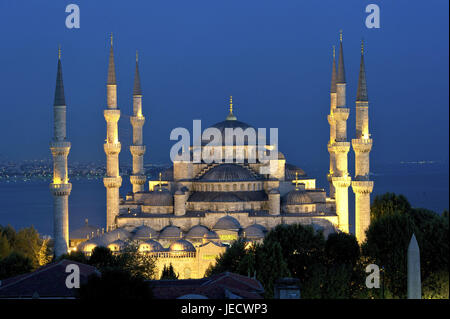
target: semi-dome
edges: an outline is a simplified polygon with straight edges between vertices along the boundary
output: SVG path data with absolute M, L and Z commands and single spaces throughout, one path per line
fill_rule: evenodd
M 311 204 L 314 202 L 313 201 L 309 195 L 305 191 L 301 190 L 292 190 L 283 197 L 283 204 L 286 205 L 296 205 L 307 204 Z
M 159 252 L 164 250 L 162 245 L 158 242 L 152 239 L 147 239 L 149 240 L 142 241 L 139 246 L 140 250 L 143 251 L 155 252 Z
M 243 229 L 242 234 L 244 237 L 252 239 L 260 239 L 264 238 L 266 230 L 262 225 L 257 224 L 253 224 Z
M 190 239 L 202 239 L 204 235 L 208 233 L 209 231 L 210 230 L 206 227 L 202 225 L 196 225 L 189 230 L 186 235 L 185 238 Z
M 162 229 L 159 236 L 159 239 L 168 239 L 181 238 L 182 236 L 182 232 L 180 228 L 172 225 L 169 225 Z
M 183 239 L 180 239 L 173 243 L 169 246 L 169 251 L 172 252 L 194 252 L 196 251 L 194 246 L 188 241 Z
M 221 164 L 211 169 L 199 178 L 202 181 L 217 181 L 221 182 L 238 181 L 254 181 L 258 179 L 254 176 L 257 175 L 248 169 L 236 164 Z
M 230 216 L 224 216 L 217 221 L 213 228 L 215 230 L 239 230 L 241 227 L 239 221 L 234 218 Z
M 209 241 L 215 241 L 220 240 L 220 238 L 218 234 L 214 231 L 210 230 L 212 231 L 207 232 L 209 233 L 204 234 L 203 238 Z
M 137 227 L 136 227 L 134 231 L 134 235 L 133 239 L 138 239 L 157 238 L 158 236 L 158 232 L 152 228 L 146 225 L 142 225 Z
M 306 175 L 305 171 L 302 169 L 294 165 L 286 163 L 285 166 L 285 180 L 294 180 L 296 177 L 296 172 L 297 172 L 299 177 L 305 177 Z
M 156 187 L 154 191 L 147 192 L 135 195 L 136 197 L 140 197 L 144 205 L 151 206 L 173 206 L 173 196 L 170 191 L 164 188 L 160 188 Z

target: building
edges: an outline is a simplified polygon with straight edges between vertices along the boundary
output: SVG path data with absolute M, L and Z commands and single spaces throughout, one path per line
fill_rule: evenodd
M 196 146 L 185 149 L 173 159 L 173 166 L 160 174 L 158 180 L 149 181 L 147 190 L 143 166 L 144 146 L 142 132 L 145 121 L 137 54 L 133 96 L 133 107 L 131 119 L 133 138 L 130 150 L 133 157 L 133 170 L 130 180 L 133 187 L 132 192 L 123 197 L 118 194 L 122 179 L 118 170 L 120 147 L 117 123 L 120 117 L 120 111 L 117 106 L 117 89 L 112 38 L 109 59 L 107 90 L 107 108 L 104 113 L 107 124 L 107 139 L 104 145 L 107 171 L 103 181 L 107 191 L 107 232 L 91 236 L 77 247 L 88 255 L 96 246 L 105 246 L 118 253 L 130 239 L 137 241 L 141 250 L 157 255 L 161 265 L 173 263 L 181 278 L 202 278 L 204 271 L 224 249 L 236 239 L 243 238 L 249 242 L 261 241 L 269 230 L 278 225 L 299 223 L 312 226 L 323 231 L 325 235 L 337 231 L 349 232 L 349 216 L 348 187 L 352 186 L 356 196 L 356 236 L 359 241 L 364 241 L 364 232 L 370 223 L 370 194 L 374 184 L 369 179 L 369 154 L 372 144 L 368 128 L 368 104 L 363 49 L 361 55 L 360 72 L 356 103 L 356 138 L 351 141 L 356 158 L 355 177 L 353 183 L 348 168 L 348 153 L 351 145 L 347 138 L 347 121 L 351 112 L 346 103 L 346 81 L 344 63 L 342 33 L 340 34 L 338 68 L 333 50 L 329 121 L 330 127 L 330 138 L 328 144 L 330 163 L 328 175 L 330 193 L 316 185 L 316 180 L 308 175 L 299 167 L 289 163 L 281 151 L 267 161 L 264 156 L 277 149 L 276 145 L 265 143 L 263 153 L 257 152 L 260 140 L 251 138 L 246 134 L 255 127 L 239 120 L 233 112 L 233 102 L 230 97 L 229 112 L 225 119 L 211 126 L 221 137 L 222 144 L 212 146 L 212 138 L 203 138 L 200 144 L 203 152 L 212 153 L 218 149 L 224 154 L 233 154 L 231 162 L 210 162 L 203 159 L 195 160 Z M 236 138 L 231 146 L 224 142 L 230 129 L 235 132 L 244 132 L 244 139 Z M 272 168 L 263 174 L 262 167 Z

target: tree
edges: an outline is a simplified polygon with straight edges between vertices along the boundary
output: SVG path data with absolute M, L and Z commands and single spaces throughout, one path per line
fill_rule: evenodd
M 178 275 L 175 272 L 173 267 L 171 263 L 170 264 L 167 268 L 165 264 L 161 275 L 160 280 L 176 280 L 178 279 Z
M 0 232 L 0 260 L 6 257 L 11 253 L 12 249 L 9 243 L 8 239 L 6 235 Z
M 386 194 L 376 196 L 371 206 L 371 221 L 374 221 L 381 217 L 386 215 L 390 215 L 398 213 L 406 213 L 411 210 L 411 206 L 405 196 L 401 195 L 397 195 L 393 193 L 384 193 Z
M 49 247 L 49 243 L 50 239 L 49 238 L 45 238 L 41 240 L 40 247 L 36 254 L 36 259 L 38 263 L 39 267 L 45 265 L 50 262 L 51 262 L 52 258 L 52 254 L 50 252 Z
M 92 251 L 92 252 L 91 256 L 89 260 L 89 264 L 95 267 L 101 272 L 106 268 L 110 268 L 116 266 L 115 259 L 110 249 L 102 246 L 96 246 Z
M 64 259 L 69 260 L 75 261 L 80 263 L 89 264 L 89 261 L 83 252 L 79 251 L 73 251 L 68 254 L 61 255 L 61 256 L 56 259 L 56 261 L 59 261 Z
M 31 272 L 33 269 L 33 265 L 31 260 L 27 257 L 22 254 L 15 252 L 13 252 L 6 257 L 0 260 L 0 279 L 3 279 L 16 276 L 25 273 Z
M 366 233 L 367 239 L 362 248 L 363 254 L 368 258 L 368 262 L 377 264 L 380 268 L 384 266 L 384 278 L 385 286 L 394 297 L 403 298 L 406 296 L 406 259 L 407 249 L 414 229 L 414 225 L 408 215 L 398 213 L 396 214 L 390 214 L 380 217 L 372 223 Z
M 325 248 L 325 252 L 326 258 L 328 263 L 332 265 L 337 265 L 346 264 L 352 267 L 356 265 L 359 259 L 360 255 L 360 248 L 358 243 L 354 235 L 341 232 L 339 233 L 334 233 L 329 235 L 326 241 Z
M 280 244 L 282 251 L 282 255 L 286 261 L 291 275 L 300 279 L 301 283 L 306 282 L 311 275 L 311 271 L 314 266 L 325 262 L 324 254 L 325 240 L 322 232 L 316 232 L 312 226 L 306 226 L 299 224 L 290 225 L 282 224 L 277 226 L 268 233 L 264 241 L 264 244 L 271 242 L 277 242 Z
M 123 270 L 129 272 L 133 276 L 139 276 L 146 279 L 153 279 L 155 276 L 155 258 L 147 253 L 143 253 L 139 251 L 139 246 L 134 242 L 128 242 L 120 254 L 114 255 L 115 263 L 116 267 Z
M 101 274 L 101 276 L 95 275 L 90 276 L 86 284 L 82 284 L 78 292 L 78 298 L 89 300 L 95 299 L 108 300 L 146 300 L 151 298 L 152 296 L 151 290 L 148 284 L 143 277 L 131 275 L 128 271 L 116 268 L 109 269 L 105 269 Z
M 222 273 L 227 271 L 241 274 L 242 275 L 247 275 L 249 269 L 243 269 L 241 262 L 245 257 L 247 253 L 245 248 L 246 244 L 244 240 L 240 238 L 232 243 L 231 247 L 230 247 L 223 253 L 219 255 L 216 259 L 216 264 L 212 267 L 207 270 L 205 274 L 206 277 L 216 274 Z
M 256 278 L 260 281 L 263 286 L 265 291 L 264 293 L 266 298 L 273 298 L 274 292 L 274 284 L 277 279 L 290 276 L 290 274 L 287 263 L 283 258 L 281 245 L 277 242 L 269 241 L 261 246 L 259 245 L 255 247 L 254 259 L 256 260 L 255 264 Z
M 37 231 L 33 226 L 21 229 L 17 232 L 15 241 L 14 250 L 21 253 L 27 257 L 32 261 L 33 267 L 35 269 L 40 266 L 37 256 L 41 247 L 41 240 Z

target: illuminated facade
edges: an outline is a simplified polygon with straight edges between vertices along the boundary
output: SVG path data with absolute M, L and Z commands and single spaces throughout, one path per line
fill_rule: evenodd
M 193 147 L 186 150 L 173 161 L 173 166 L 159 174 L 159 179 L 146 182 L 143 157 L 145 153 L 142 130 L 145 120 L 142 110 L 142 96 L 137 57 L 133 96 L 133 110 L 130 119 L 133 130 L 132 144 L 129 148 L 133 158 L 132 174 L 130 178 L 133 190 L 123 198 L 119 197 L 121 178 L 118 171 L 120 146 L 116 127 L 121 113 L 117 107 L 116 84 L 112 43 L 110 52 L 107 89 L 108 107 L 104 114 L 107 122 L 107 140 L 105 144 L 105 152 L 107 156 L 107 173 L 103 181 L 107 189 L 107 232 L 90 236 L 77 248 L 88 254 L 97 246 L 105 246 L 119 253 L 127 240 L 137 241 L 141 250 L 158 256 L 160 268 L 171 263 L 184 278 L 197 278 L 204 276 L 202 272 L 225 248 L 238 238 L 242 238 L 249 242 L 261 241 L 269 230 L 280 224 L 297 224 L 312 225 L 315 229 L 323 231 L 325 235 L 338 231 L 349 232 L 349 212 L 348 189 L 351 185 L 356 196 L 356 236 L 359 241 L 364 241 L 364 233 L 370 222 L 370 194 L 374 184 L 369 179 L 369 153 L 372 143 L 368 127 L 368 105 L 363 56 L 362 54 L 356 106 L 356 139 L 351 140 L 356 157 L 355 179 L 352 183 L 348 168 L 348 153 L 351 145 L 347 138 L 347 121 L 351 111 L 346 105 L 346 85 L 342 37 L 341 33 L 339 44 L 339 57 L 337 67 L 334 49 L 333 57 L 329 115 L 330 135 L 328 146 L 330 161 L 328 176 L 330 191 L 328 197 L 325 190 L 316 186 L 316 180 L 308 175 L 300 168 L 287 162 L 285 156 L 279 150 L 277 158 L 268 161 L 277 168 L 267 173 L 262 173 L 261 168 L 268 164 L 258 154 L 255 161 L 250 160 L 258 141 L 251 142 L 248 138 L 229 146 L 224 144 L 215 147 L 221 148 L 222 154 L 233 153 L 233 162 L 210 163 L 203 160 L 195 161 Z M 244 131 L 253 127 L 246 123 L 239 121 L 233 111 L 233 103 L 230 97 L 229 112 L 225 120 L 211 126 L 219 131 L 225 141 L 225 131 L 230 128 Z M 202 148 L 208 150 L 210 140 L 202 138 Z M 207 247 L 212 251 L 204 256 L 199 251 Z M 242 151 L 242 158 L 237 160 L 238 146 Z M 265 150 L 270 150 L 275 146 L 265 143 Z

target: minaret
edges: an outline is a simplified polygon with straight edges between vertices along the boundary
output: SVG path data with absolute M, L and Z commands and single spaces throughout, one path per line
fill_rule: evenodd
M 330 138 L 328 144 L 328 148 L 330 159 L 329 172 L 327 178 L 329 183 L 330 193 L 330 198 L 335 198 L 335 189 L 332 180 L 333 175 L 336 170 L 336 164 L 334 150 L 334 144 L 336 140 L 336 124 L 335 119 L 333 115 L 333 112 L 336 107 L 337 98 L 336 87 L 336 69 L 335 52 L 335 48 L 333 45 L 333 51 L 332 74 L 331 78 L 330 101 L 330 113 L 328 116 L 328 120 L 330 127 Z
M 123 180 L 119 174 L 119 154 L 121 150 L 121 144 L 118 139 L 118 121 L 120 117 L 120 111 L 117 107 L 117 88 L 115 70 L 113 48 L 113 39 L 111 33 L 111 43 L 109 60 L 107 86 L 107 108 L 104 112 L 104 116 L 107 123 L 107 137 L 104 146 L 107 161 L 106 166 L 106 175 L 103 179 L 107 194 L 107 220 L 106 222 L 107 230 L 111 230 L 115 224 L 115 219 L 119 212 L 119 189 Z
M 355 236 L 360 243 L 365 242 L 365 232 L 370 223 L 370 195 L 373 189 L 373 181 L 369 180 L 370 167 L 369 162 L 369 156 L 372 146 L 372 139 L 370 138 L 369 127 L 368 101 L 364 61 L 364 44 L 362 41 L 361 48 L 361 57 L 359 78 L 356 101 L 356 138 L 352 140 L 352 146 L 355 153 L 355 179 L 352 183 L 352 188 L 355 195 Z
M 61 60 L 61 51 L 59 47 L 58 56 L 58 60 L 56 86 L 53 113 L 54 111 L 54 123 L 53 138 L 50 144 L 50 148 L 53 158 L 53 180 L 49 187 L 54 199 L 54 255 L 58 257 L 68 252 L 69 242 L 68 198 L 70 194 L 72 186 L 69 182 L 68 175 L 67 158 L 72 144 L 66 138 L 66 107 L 63 82 Z
M 145 122 L 145 118 L 142 114 L 142 96 L 138 65 L 138 55 L 136 51 L 136 66 L 133 93 L 133 116 L 130 117 L 130 121 L 133 128 L 133 141 L 130 150 L 133 160 L 133 165 L 132 174 L 130 177 L 130 181 L 133 187 L 133 193 L 145 191 L 144 190 L 146 180 L 143 157 L 145 152 L 145 145 L 143 145 L 143 133 L 142 129 Z
M 335 190 L 336 208 L 336 212 L 338 216 L 338 226 L 341 231 L 349 232 L 349 220 L 348 197 L 348 188 L 351 183 L 351 179 L 348 173 L 348 166 L 347 155 L 350 149 L 350 144 L 347 140 L 347 120 L 349 116 L 349 108 L 346 107 L 346 86 L 343 51 L 342 32 L 341 30 L 340 37 L 340 42 L 338 68 L 336 83 L 336 107 L 333 111 L 333 116 L 335 120 L 336 130 L 336 137 L 333 149 L 335 155 L 336 169 L 333 175 L 332 180 Z

